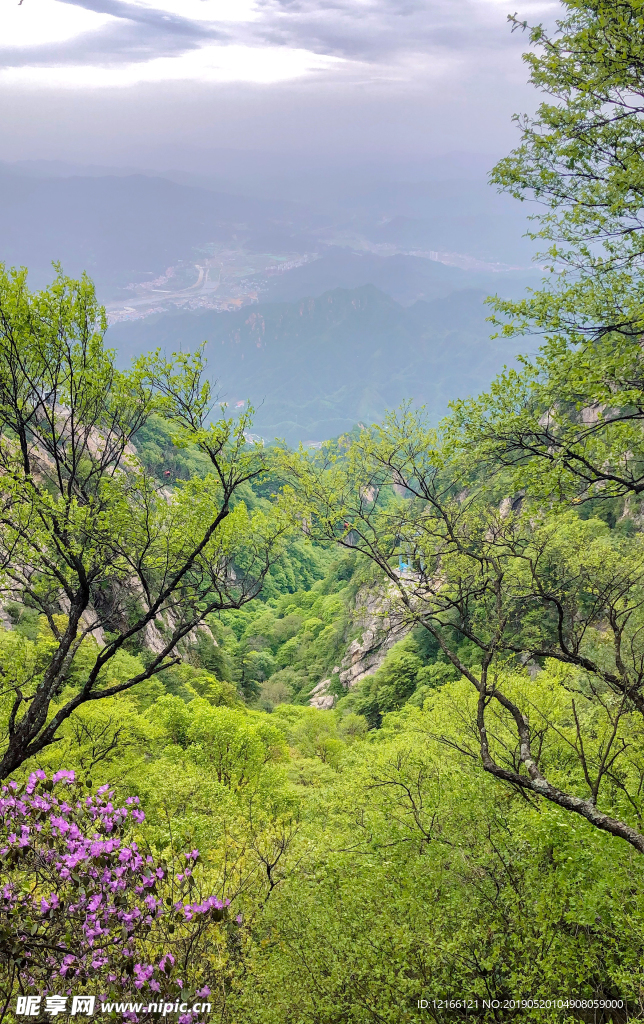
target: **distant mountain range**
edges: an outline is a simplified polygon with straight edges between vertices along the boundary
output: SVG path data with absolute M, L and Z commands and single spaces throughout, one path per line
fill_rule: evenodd
M 75 277 L 85 270 L 93 277 L 104 300 L 132 281 L 155 277 L 176 260 L 192 256 L 193 247 L 214 240 L 233 246 L 304 251 L 314 248 L 314 242 L 296 221 L 299 211 L 294 204 L 233 196 L 144 175 L 97 177 L 33 177 L 0 165 L 0 260 L 9 265 L 24 265 L 29 267 L 33 286 L 41 287 L 52 276 L 51 261 L 60 261 L 68 274 Z
M 75 277 L 85 270 L 95 279 L 102 300 L 127 299 L 126 284 L 153 280 L 168 267 L 184 260 L 194 263 L 199 249 L 212 244 L 251 252 L 319 254 L 341 263 L 338 253 L 373 249 L 380 257 L 416 249 L 461 252 L 486 261 L 523 266 L 529 264 L 530 248 L 521 237 L 525 229 L 525 213 L 520 204 L 499 196 L 482 181 L 403 182 L 351 184 L 351 188 L 332 197 L 323 193 L 304 202 L 242 196 L 146 174 L 98 174 L 52 175 L 48 165 L 40 170 L 0 163 L 0 262 L 29 267 L 33 286 L 40 287 L 52 277 L 51 261 L 61 261 L 66 272 Z M 438 276 L 438 271 L 410 262 L 396 267 L 396 294 L 405 302 L 424 292 L 415 282 L 419 274 Z M 353 287 L 368 281 L 336 275 L 322 287 Z M 276 283 L 270 297 L 294 299 L 308 293 L 286 288 L 281 295 Z M 369 282 L 388 289 L 387 281 L 375 278 Z M 455 287 L 477 285 L 474 281 L 453 282 Z
M 0 262 L 29 267 L 31 287 L 42 287 L 52 276 L 51 261 L 58 260 L 72 277 L 86 270 L 96 281 L 99 297 L 118 311 L 107 339 L 122 359 L 148 349 L 193 348 L 206 338 L 212 376 L 218 379 L 221 393 L 234 407 L 249 399 L 257 408 L 256 431 L 268 439 L 284 436 L 290 443 L 324 440 L 360 422 L 375 419 L 406 398 L 427 406 L 434 422 L 446 413 L 448 400 L 480 391 L 523 343 L 491 339 L 482 298 L 493 291 L 515 296 L 536 279 L 534 271 L 491 273 L 494 264 L 528 265 L 529 249 L 520 237 L 525 228 L 525 210 L 488 188 L 484 180 L 381 181 L 359 175 L 299 182 L 298 202 L 283 198 L 289 189 L 276 187 L 274 199 L 261 188 L 251 197 L 219 191 L 215 179 L 188 182 L 151 174 L 105 173 L 109 169 L 0 164 Z M 454 252 L 470 256 L 459 264 L 480 270 L 448 265 Z M 261 300 L 232 311 L 219 311 L 257 297 Z
M 293 302 L 304 297 L 321 295 L 325 292 L 337 288 L 353 289 L 370 283 L 403 305 L 410 305 L 420 299 L 427 301 L 446 296 L 455 291 L 474 288 L 493 294 L 500 290 L 507 297 L 518 295 L 525 289 L 526 283 L 534 285 L 540 273 L 535 270 L 498 273 L 465 270 L 426 258 L 401 254 L 386 256 L 334 247 L 326 251 L 320 258 L 270 279 L 262 295 L 264 301 Z
M 406 309 L 373 285 L 350 289 L 337 289 L 293 303 L 263 303 L 231 312 L 182 313 L 152 317 L 139 322 L 118 324 L 109 329 L 106 342 L 116 349 L 122 362 L 152 348 L 193 350 L 205 339 L 211 377 L 217 380 L 220 397 L 234 407 L 248 399 L 256 408 L 255 431 L 269 440 L 281 436 L 290 443 L 319 441 L 336 435 L 360 422 L 370 422 L 408 398 L 426 407 L 434 423 L 446 413 L 449 400 L 478 392 L 525 345 L 506 339 L 490 340 L 482 291 L 464 290 L 428 302 L 420 300 Z

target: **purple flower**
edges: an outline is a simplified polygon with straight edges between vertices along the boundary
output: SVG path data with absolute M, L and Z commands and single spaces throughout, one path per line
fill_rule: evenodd
M 173 955 L 168 953 L 164 955 L 161 959 L 159 963 L 159 969 L 165 972 L 169 966 L 174 966 L 175 962 Z
M 0 888 L 0 908 L 12 912 L 13 920 L 35 919 L 39 929 L 37 956 L 32 955 L 30 934 L 15 934 L 22 947 L 24 967 L 19 967 L 19 982 L 23 987 L 46 994 L 57 991 L 56 977 L 65 978 L 70 987 L 89 970 L 95 973 L 97 985 L 105 986 L 109 996 L 129 998 L 146 985 L 156 994 L 163 989 L 157 974 L 171 975 L 176 957 L 167 952 L 156 966 L 146 963 L 142 951 L 165 935 L 163 904 L 172 894 L 174 864 L 170 872 L 155 863 L 153 856 L 139 852 L 136 842 L 128 842 L 128 822 L 142 823 L 145 819 L 138 797 L 127 798 L 125 807 L 114 808 L 110 786 L 102 786 L 94 796 L 87 796 L 71 770 L 61 769 L 52 775 L 52 784 L 65 787 L 70 801 L 60 799 L 49 786 L 45 792 L 39 785 L 48 778 L 42 770 L 32 773 L 24 791 L 13 780 L 0 788 L 0 856 L 18 847 L 28 848 L 44 884 L 34 896 L 23 886 L 25 867 L 23 859 L 10 863 L 8 880 Z M 230 903 L 210 894 L 191 905 L 176 901 L 173 905 L 188 922 L 200 915 L 199 929 L 209 926 L 207 914 Z M 182 879 L 192 878 L 199 852 L 195 849 L 184 855 Z M 131 971 L 124 970 L 124 963 L 140 960 Z M 181 950 L 185 933 L 173 940 Z M 209 996 L 211 987 L 204 985 L 200 992 Z M 149 892 L 158 886 L 159 895 Z M 183 979 L 175 983 L 182 989 Z

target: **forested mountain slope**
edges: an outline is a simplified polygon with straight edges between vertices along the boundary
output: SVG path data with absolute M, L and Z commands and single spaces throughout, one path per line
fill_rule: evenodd
M 405 308 L 369 284 L 353 290 L 337 289 L 293 304 L 260 304 L 233 312 L 186 313 L 148 318 L 143 322 L 114 325 L 107 333 L 107 342 L 117 350 L 122 361 L 157 346 L 166 351 L 193 350 L 205 340 L 210 375 L 216 379 L 221 398 L 233 406 L 248 399 L 256 407 L 255 430 L 266 438 L 283 437 L 290 443 L 317 441 L 332 437 L 362 421 L 381 418 L 385 409 L 410 398 L 417 405 L 425 404 L 434 423 L 446 413 L 449 400 L 478 392 L 518 350 L 516 339 L 490 340 L 482 291 L 467 290 Z
M 75 1022 L 79 1011 L 147 1024 L 174 1013 L 187 1024 L 620 1024 L 644 1020 L 644 241 L 643 221 L 644 17 L 640 2 L 564 0 L 555 32 L 534 28 L 529 66 L 548 103 L 519 121 L 523 142 L 493 173 L 505 190 L 546 203 L 539 226 L 545 242 L 567 247 L 556 274 L 521 301 L 497 300 L 496 315 L 514 337 L 541 335 L 540 349 L 473 398 L 456 402 L 440 425 L 407 404 L 310 450 L 258 444 L 245 413 L 220 415 L 200 355 L 151 353 L 120 369 L 103 343 L 104 320 L 90 281 L 64 279 L 34 296 L 21 274 L 0 272 L 0 755 L 0 1022 L 38 1016 Z M 277 387 L 292 363 L 325 395 L 350 380 L 356 401 L 405 388 L 408 398 L 449 378 L 459 394 L 485 348 L 471 323 L 481 297 L 467 292 L 405 309 L 371 287 L 280 305 L 255 306 L 210 321 L 215 364 Z M 185 350 L 199 344 L 206 319 L 182 316 Z M 146 324 L 131 333 L 130 355 L 143 352 Z M 282 409 L 297 386 L 289 379 Z

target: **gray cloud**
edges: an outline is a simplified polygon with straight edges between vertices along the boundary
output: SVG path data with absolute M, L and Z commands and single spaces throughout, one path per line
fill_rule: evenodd
M 162 56 L 175 56 L 213 41 L 230 42 L 230 33 L 194 20 L 139 6 L 120 0 L 62 0 L 62 2 L 94 12 L 113 16 L 119 20 L 100 29 L 84 33 L 70 40 L 58 43 L 19 47 L 0 47 L 0 67 L 67 65 L 94 63 L 104 65 L 145 61 Z
M 264 18 L 260 29 L 266 41 L 289 46 L 299 46 L 316 52 L 365 61 L 385 60 L 401 52 L 459 53 L 476 48 L 482 52 L 490 47 L 496 50 L 505 43 L 505 34 L 499 31 L 499 25 L 486 24 L 477 13 L 477 8 L 466 0 L 456 3 L 452 0 L 382 0 L 366 7 L 347 0 L 263 0 Z
M 88 88 L 56 85 L 56 74 L 39 76 L 40 87 L 27 75 L 4 82 L 0 107 L 0 161 L 55 161 L 164 172 L 171 169 L 214 183 L 220 191 L 307 200 L 332 193 L 336 183 L 354 182 L 357 194 L 367 181 L 422 181 L 435 176 L 460 177 L 452 161 L 430 173 L 437 155 L 457 151 L 487 155 L 474 161 L 479 175 L 519 141 L 511 116 L 516 111 L 533 109 L 539 96 L 529 85 L 519 55 L 526 45 L 525 35 L 506 31 L 504 6 L 482 0 L 261 0 L 260 17 L 249 23 L 205 24 L 120 0 L 64 0 L 69 4 L 116 16 L 116 22 L 65 43 L 9 50 L 0 46 L 0 59 L 12 65 L 115 65 L 190 52 L 217 39 L 254 46 L 271 41 L 342 55 L 355 61 L 273 84 L 238 81 L 208 82 L 188 78 Z M 523 17 L 531 9 L 544 0 L 521 0 L 517 5 Z
M 401 54 L 412 52 L 442 56 L 478 50 L 480 60 L 485 53 L 507 45 L 507 35 L 497 21 L 486 20 L 469 0 L 377 0 L 366 6 L 347 0 L 262 0 L 260 19 L 247 23 L 226 23 L 220 27 L 119 0 L 62 0 L 70 5 L 115 17 L 119 21 L 60 43 L 21 47 L 0 47 L 0 67 L 90 64 L 110 65 L 144 61 L 163 56 L 177 56 L 213 41 L 258 45 L 280 45 L 370 63 L 394 62 Z
M 190 34 L 194 33 L 197 23 L 190 19 L 126 2 L 126 0 L 59 0 L 64 3 L 97 13 L 106 14 L 119 18 L 156 27 L 162 27 L 179 34 Z

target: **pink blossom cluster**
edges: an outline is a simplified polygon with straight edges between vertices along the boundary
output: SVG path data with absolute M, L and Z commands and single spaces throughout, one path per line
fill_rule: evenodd
M 145 820 L 137 797 L 129 797 L 120 808 L 113 803 L 113 791 L 106 785 L 89 794 L 72 771 L 58 771 L 48 780 L 44 771 L 35 771 L 24 787 L 13 781 L 0 789 L 0 941 L 0 972 L 6 971 L 13 987 L 41 992 L 61 991 L 61 983 L 78 992 L 78 985 L 99 984 L 105 994 L 147 990 L 150 994 L 186 990 L 186 960 L 181 961 L 182 948 L 196 949 L 195 942 L 224 918 L 229 901 L 209 895 L 189 903 L 176 896 L 198 889 L 193 873 L 200 854 L 196 849 L 185 855 L 185 865 L 179 873 L 146 853 L 128 835 Z M 188 987 L 208 992 L 207 958 L 202 958 L 194 978 L 188 978 Z

